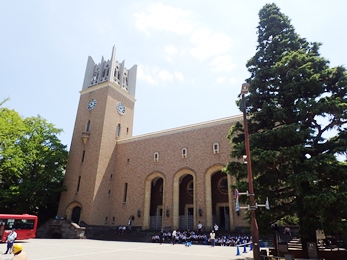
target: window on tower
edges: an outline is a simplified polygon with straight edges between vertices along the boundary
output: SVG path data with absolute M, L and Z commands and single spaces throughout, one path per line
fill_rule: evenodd
M 124 189 L 123 203 L 126 203 L 127 201 L 127 197 L 128 183 L 125 183 L 124 188 Z
M 117 126 L 116 136 L 119 137 L 120 136 L 121 126 L 119 122 Z
M 78 192 L 80 187 L 81 176 L 79 176 L 78 181 L 77 188 L 76 192 Z
M 82 162 L 84 162 L 85 156 L 85 150 L 83 150 L 82 155 Z
M 88 120 L 86 127 L 86 132 L 90 132 L 90 120 Z

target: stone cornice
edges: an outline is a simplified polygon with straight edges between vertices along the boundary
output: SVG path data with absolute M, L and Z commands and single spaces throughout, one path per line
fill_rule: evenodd
M 99 89 L 104 88 L 109 86 L 110 87 L 115 90 L 122 95 L 126 97 L 134 102 L 137 100 L 132 96 L 125 90 L 120 87 L 115 83 L 108 81 L 102 83 L 86 88 L 88 89 L 81 90 L 80 93 L 82 95 Z
M 116 142 L 119 144 L 127 143 L 131 142 L 148 139 L 152 138 L 156 138 L 160 136 L 164 136 L 181 133 L 190 131 L 194 131 L 198 129 L 208 128 L 210 127 L 227 124 L 230 124 L 230 126 L 234 123 L 238 122 L 243 120 L 243 119 L 242 115 L 236 115 L 238 116 L 229 117 L 210 121 L 179 127 L 152 133 L 140 135 L 124 139 L 121 139 Z

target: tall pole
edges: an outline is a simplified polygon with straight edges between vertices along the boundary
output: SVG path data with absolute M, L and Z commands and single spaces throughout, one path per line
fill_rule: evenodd
M 248 183 L 249 185 L 249 194 L 251 217 L 251 231 L 253 247 L 253 256 L 254 260 L 261 260 L 260 252 L 259 239 L 259 232 L 256 218 L 255 209 L 256 211 L 255 196 L 253 186 L 252 170 L 251 163 L 250 149 L 248 131 L 248 126 L 247 122 L 246 113 L 245 94 L 243 92 L 242 97 L 242 105 L 243 115 L 244 127 L 245 145 L 247 160 Z

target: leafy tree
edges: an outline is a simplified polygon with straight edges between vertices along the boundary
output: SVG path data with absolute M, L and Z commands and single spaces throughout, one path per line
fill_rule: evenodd
M 54 215 L 56 215 L 60 193 L 64 190 L 63 185 L 64 174 L 67 158 L 67 153 L 66 146 L 61 143 L 57 136 L 62 130 L 58 129 L 39 116 L 35 117 L 21 118 L 16 111 L 5 108 L 0 108 L 0 206 L 2 213 L 26 213 L 37 214 L 41 222 Z
M 270 227 L 270 223 L 280 220 L 289 220 L 298 219 L 304 251 L 308 241 L 315 241 L 315 229 L 322 229 L 328 232 L 347 232 L 346 222 L 340 221 L 347 216 L 347 164 L 337 160 L 336 155 L 347 155 L 347 76 L 345 68 L 341 66 L 330 68 L 328 61 L 320 56 L 319 51 L 320 43 L 311 43 L 297 34 L 288 17 L 281 13 L 279 8 L 274 4 L 267 4 L 259 11 L 258 42 L 256 54 L 246 63 L 251 76 L 246 80 L 250 85 L 250 94 L 245 97 L 245 110 L 248 116 L 248 124 L 255 193 L 257 202 L 262 204 L 268 196 L 272 210 L 257 209 L 257 217 L 261 232 Z M 233 147 L 230 157 L 240 159 L 245 153 L 243 126 L 240 122 L 232 128 L 229 134 Z M 225 169 L 237 178 L 237 187 L 244 187 L 247 174 L 246 167 L 239 162 L 230 162 Z M 237 104 L 242 107 L 240 99 Z

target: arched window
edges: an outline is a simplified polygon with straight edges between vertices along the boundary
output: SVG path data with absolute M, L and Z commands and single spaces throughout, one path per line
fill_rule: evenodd
M 182 158 L 186 158 L 187 156 L 187 148 L 183 148 L 182 151 Z
M 194 183 L 192 179 L 187 185 L 187 193 L 191 196 L 195 195 L 194 194 Z
M 224 177 L 222 177 L 218 182 L 218 190 L 223 194 L 228 194 L 228 181 L 226 176 Z
M 158 162 L 159 158 L 159 154 L 160 153 L 156 152 L 154 154 L 154 162 Z
M 219 143 L 217 142 L 213 144 L 213 152 L 214 154 L 218 154 L 219 152 Z

